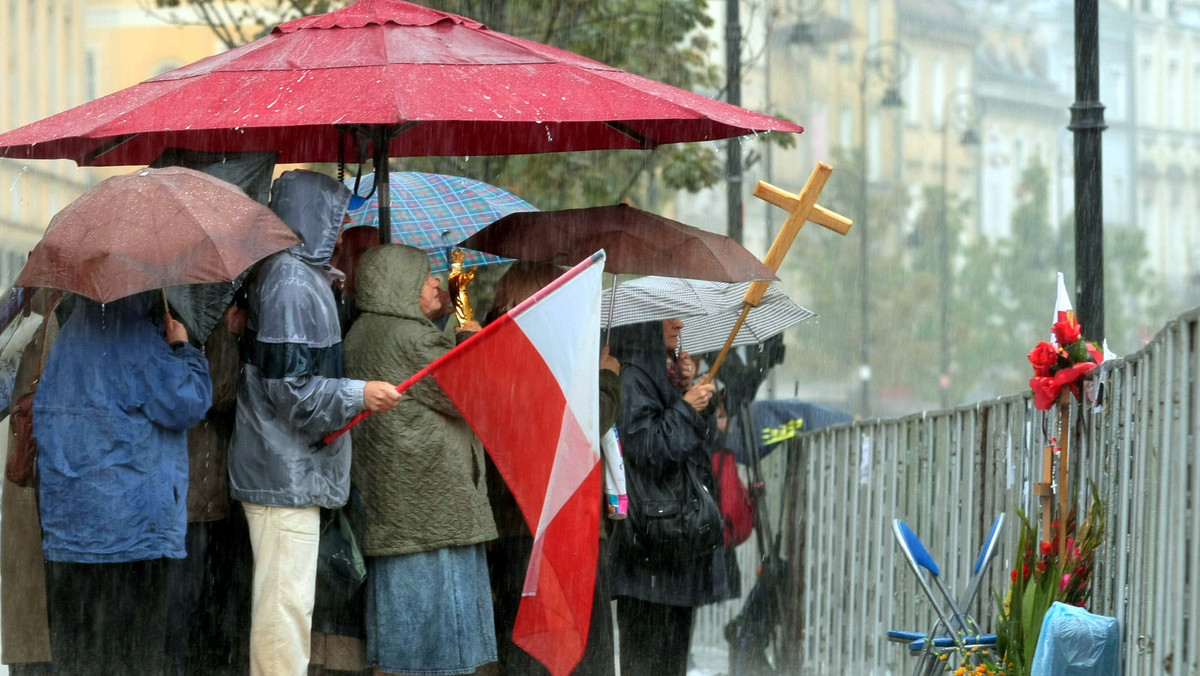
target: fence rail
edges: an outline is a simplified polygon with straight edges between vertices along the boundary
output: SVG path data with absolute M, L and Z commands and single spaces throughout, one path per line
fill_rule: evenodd
M 1017 509 L 1036 514 L 1032 485 L 1040 480 L 1042 449 L 1048 437 L 1057 435 L 1057 414 L 1036 411 L 1025 394 L 895 419 L 862 421 L 801 435 L 773 456 L 776 504 L 786 506 L 782 529 L 790 571 L 788 605 L 775 659 L 781 674 L 903 674 L 913 667 L 905 648 L 885 641 L 887 628 L 927 629 L 935 620 L 914 579 L 898 556 L 890 528 L 893 518 L 904 519 L 934 553 L 949 589 L 962 589 L 990 524 L 1000 511 L 1008 515 L 1000 551 L 984 588 L 1004 594 L 1016 551 Z M 1200 485 L 1200 393 L 1197 389 L 1199 308 L 1171 322 L 1143 350 L 1105 365 L 1090 382 L 1103 385 L 1098 406 L 1075 404 L 1071 420 L 1069 496 L 1082 514 L 1093 481 L 1105 505 L 1106 534 L 1097 556 L 1091 610 L 1120 620 L 1125 675 L 1200 674 L 1200 509 L 1195 492 Z M 696 637 L 701 646 L 737 611 L 733 603 L 709 610 L 699 618 Z M 971 611 L 987 629 L 995 622 L 995 602 L 991 593 L 983 593 Z M 753 567 L 755 553 L 745 545 L 738 556 Z

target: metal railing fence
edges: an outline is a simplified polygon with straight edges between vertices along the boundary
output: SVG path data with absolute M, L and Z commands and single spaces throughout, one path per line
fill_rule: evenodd
M 907 674 L 913 666 L 905 647 L 885 641 L 887 629 L 925 630 L 933 625 L 933 613 L 896 549 L 891 529 L 892 519 L 906 520 L 934 555 L 950 590 L 963 590 L 988 528 L 999 511 L 1008 514 L 1000 551 L 972 613 L 987 630 L 995 623 L 995 595 L 1007 592 L 1018 533 L 1017 508 L 1036 519 L 1037 503 L 1031 484 L 1041 480 L 1042 448 L 1048 436 L 1058 437 L 1058 412 L 1036 412 L 1027 393 L 942 411 L 853 423 L 800 435 L 768 459 L 764 470 L 774 507 L 784 510 L 784 551 L 790 567 L 788 602 L 775 660 L 781 674 Z M 1195 428 L 1200 422 L 1198 308 L 1169 323 L 1143 350 L 1105 365 L 1089 382 L 1100 387 L 1099 405 L 1074 405 L 1071 422 L 1069 491 L 1077 511 L 1084 513 L 1093 481 L 1105 505 L 1106 533 L 1096 561 L 1091 610 L 1120 620 L 1125 675 L 1200 674 L 1200 493 L 1200 442 Z M 695 645 L 723 645 L 722 627 L 741 607 L 737 601 L 702 609 L 698 616 Z M 752 540 L 739 550 L 744 575 L 743 597 L 750 591 L 757 554 Z

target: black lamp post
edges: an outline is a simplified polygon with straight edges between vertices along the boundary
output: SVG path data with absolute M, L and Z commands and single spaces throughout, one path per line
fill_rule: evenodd
M 963 129 L 959 142 L 964 146 L 976 146 L 981 142 L 975 130 L 976 115 L 974 94 L 967 88 L 956 88 L 949 93 L 944 101 L 941 158 L 941 203 L 939 213 L 939 235 L 940 313 L 940 365 L 939 384 L 941 409 L 950 407 L 950 327 L 949 316 L 951 280 L 950 267 L 948 215 L 949 205 L 949 138 L 952 131 Z
M 869 45 L 862 54 L 859 100 L 859 123 L 861 156 L 859 208 L 856 220 L 856 227 L 861 234 L 860 262 L 861 270 L 861 322 L 859 375 L 861 383 L 860 413 L 863 418 L 869 416 L 871 405 L 871 386 L 869 304 L 869 261 L 868 192 L 869 150 L 867 120 L 867 91 L 872 75 L 880 78 L 885 84 L 885 89 L 880 105 L 886 108 L 899 108 L 903 106 L 898 84 L 907 67 L 908 54 L 895 41 L 886 41 Z
M 1075 25 L 1076 101 L 1071 106 L 1070 130 L 1074 132 L 1075 188 L 1076 223 L 1075 228 L 1075 258 L 1077 314 L 1089 340 L 1102 341 L 1104 337 L 1104 280 L 1101 135 L 1106 126 L 1104 119 L 1104 107 L 1099 100 L 1099 55 L 1098 0 L 1075 0 Z

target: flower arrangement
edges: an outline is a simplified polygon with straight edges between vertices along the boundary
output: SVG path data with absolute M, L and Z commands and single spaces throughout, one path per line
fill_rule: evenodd
M 1021 522 L 1018 545 L 1021 555 L 1010 574 L 1012 584 L 1006 600 L 996 599 L 999 609 L 997 632 L 997 650 L 1003 657 L 998 672 L 1014 676 L 1028 676 L 1045 614 L 1054 601 L 1085 607 L 1090 595 L 1095 551 L 1102 542 L 1104 527 L 1103 506 L 1092 484 L 1092 500 L 1084 520 L 1077 526 L 1073 510 L 1066 518 L 1065 550 L 1060 556 L 1058 543 L 1060 520 L 1052 521 L 1047 540 L 1039 541 L 1036 527 L 1032 525 L 1024 513 L 1018 512 Z
M 1062 319 L 1053 325 L 1052 330 L 1057 344 L 1043 341 L 1038 343 L 1028 354 L 1028 358 L 1033 367 L 1034 375 L 1029 382 L 1034 395 L 1034 406 L 1039 410 L 1048 410 L 1059 397 L 1062 389 L 1066 387 L 1079 398 L 1078 379 L 1103 361 L 1103 354 L 1095 345 L 1082 339 L 1082 328 L 1075 318 L 1073 312 L 1061 313 Z

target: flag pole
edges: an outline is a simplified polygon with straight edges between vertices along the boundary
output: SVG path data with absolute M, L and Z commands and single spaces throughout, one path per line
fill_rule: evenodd
M 603 264 L 606 253 L 602 250 L 593 254 L 523 301 L 507 312 L 504 316 L 513 317 L 519 316 L 528 308 L 592 266 L 597 263 Z M 495 330 L 501 323 L 497 321 L 490 324 L 402 382 L 394 387 L 397 392 L 403 393 L 443 363 L 458 356 L 464 348 Z M 366 410 L 359 413 L 341 428 L 324 436 L 315 450 L 328 445 L 370 416 L 372 411 Z
M 801 191 L 794 195 L 762 181 L 758 182 L 754 191 L 754 196 L 787 210 L 789 215 L 774 241 L 763 262 L 773 273 L 777 273 L 797 234 L 808 220 L 845 236 L 853 221 L 815 204 L 833 169 L 829 164 L 818 162 Z M 769 285 L 770 280 L 760 280 L 751 284 L 744 298 L 742 311 L 724 345 L 703 382 L 708 383 L 715 381 L 718 372 L 750 310 L 759 305 Z

